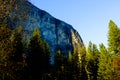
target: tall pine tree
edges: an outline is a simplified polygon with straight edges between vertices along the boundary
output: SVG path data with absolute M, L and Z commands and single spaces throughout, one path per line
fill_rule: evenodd
M 120 30 L 115 23 L 111 20 L 110 19 L 109 25 L 108 38 L 108 43 L 109 47 L 108 47 L 110 52 L 112 53 L 110 54 L 114 54 L 119 55 L 120 53 Z
M 111 80 L 113 75 L 111 74 L 113 73 L 112 60 L 110 55 L 108 51 L 104 45 L 105 44 L 100 44 L 100 51 L 99 58 L 99 62 L 98 67 L 99 65 L 98 71 L 98 75 L 97 79 L 100 80 Z
M 50 48 L 47 42 L 45 40 L 43 43 L 44 52 L 43 57 L 44 61 L 43 59 L 44 63 L 44 68 L 45 72 L 48 72 L 50 67 Z
M 86 47 L 83 45 L 80 50 L 80 55 L 81 59 L 80 60 L 80 79 L 83 80 L 87 80 L 87 74 L 85 70 L 86 62 L 87 64 L 86 57 Z
M 89 78 L 89 79 L 96 80 L 97 80 L 97 76 L 98 66 L 99 61 L 98 60 L 99 54 L 99 50 L 98 50 L 96 45 L 94 44 L 91 43 L 93 42 L 89 42 L 89 45 L 87 51 L 87 60 L 86 71 Z
M 41 64 L 45 63 L 41 60 L 43 60 L 43 47 L 42 40 L 40 35 L 40 31 L 36 28 L 35 27 L 32 37 L 31 36 L 30 40 L 28 44 L 28 48 L 29 52 L 27 62 L 28 60 L 28 64 L 30 68 L 31 76 L 32 80 L 35 79 L 40 79 L 43 72 L 43 67 L 45 67 Z

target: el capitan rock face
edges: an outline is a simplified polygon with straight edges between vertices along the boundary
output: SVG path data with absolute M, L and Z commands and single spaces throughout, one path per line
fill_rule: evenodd
M 14 22 L 14 26 L 16 26 L 20 25 L 24 27 L 24 34 L 26 34 L 28 38 L 30 38 L 33 32 L 35 26 L 36 27 L 40 30 L 40 31 L 42 39 L 47 41 L 50 46 L 51 54 L 52 59 L 53 59 L 55 54 L 56 50 L 62 50 L 60 51 L 66 55 L 69 53 L 67 52 L 73 52 L 73 47 L 76 46 L 80 46 L 84 43 L 83 42 L 80 36 L 76 30 L 70 25 L 64 22 L 53 17 L 49 14 L 46 12 L 42 10 L 41 10 L 30 3 L 28 2 L 27 2 L 23 5 L 28 8 L 29 8 L 29 12 L 25 14 L 29 17 L 28 18 L 26 21 L 18 20 L 18 21 L 16 20 L 12 22 Z M 21 13 L 22 15 L 22 12 Z

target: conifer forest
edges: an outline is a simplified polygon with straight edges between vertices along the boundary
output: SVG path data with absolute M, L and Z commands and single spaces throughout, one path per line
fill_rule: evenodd
M 33 32 L 30 38 L 28 40 L 26 35 L 23 35 L 23 26 L 20 25 L 14 29 L 10 27 L 8 20 L 8 16 L 13 17 L 12 12 L 17 9 L 22 7 L 20 4 L 28 0 L 0 0 L 0 80 L 120 80 L 120 27 L 119 27 L 111 20 L 109 21 L 108 26 L 108 34 L 107 32 L 108 45 L 107 47 L 102 43 L 98 46 L 90 41 L 88 46 L 84 45 L 84 44 L 80 47 L 82 48 L 74 47 L 72 52 L 66 53 L 68 54 L 67 56 L 59 50 L 56 51 L 54 59 L 54 64 L 51 64 L 50 46 L 49 45 L 46 41 L 42 39 L 39 29 L 35 27 Z M 17 14 L 17 16 L 21 17 L 21 14 Z M 5 7 L 7 6 L 8 8 Z

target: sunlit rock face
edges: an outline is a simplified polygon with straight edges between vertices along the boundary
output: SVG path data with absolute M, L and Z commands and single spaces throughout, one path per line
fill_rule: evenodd
M 27 2 L 23 5 L 29 9 L 29 13 L 28 11 L 25 16 L 29 17 L 27 19 L 27 20 L 23 22 L 22 20 L 14 21 L 13 21 L 15 25 L 16 26 L 20 25 L 24 27 L 24 34 L 26 34 L 28 38 L 28 40 L 31 36 L 35 27 L 39 29 L 41 34 L 42 39 L 47 41 L 50 47 L 51 55 L 52 59 L 51 57 L 52 62 L 54 60 L 54 56 L 56 51 L 58 50 L 62 51 L 60 52 L 64 54 L 67 56 L 68 52 L 73 52 L 73 47 L 77 45 L 80 46 L 83 44 L 82 40 L 80 36 L 76 30 L 70 25 L 64 22 L 53 17 L 48 13 L 36 7 L 30 3 L 28 2 Z

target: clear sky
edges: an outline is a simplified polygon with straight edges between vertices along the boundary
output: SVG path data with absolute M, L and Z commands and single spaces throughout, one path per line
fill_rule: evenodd
M 113 20 L 120 28 L 120 0 L 30 0 L 31 2 L 39 8 L 46 11 L 54 17 L 66 22 L 67 23 L 71 25 L 78 31 L 84 42 L 86 46 L 88 46 L 88 42 L 91 41 L 96 44 L 99 45 L 100 43 L 104 43 L 106 47 L 107 45 L 107 40 L 108 24 L 110 20 Z

